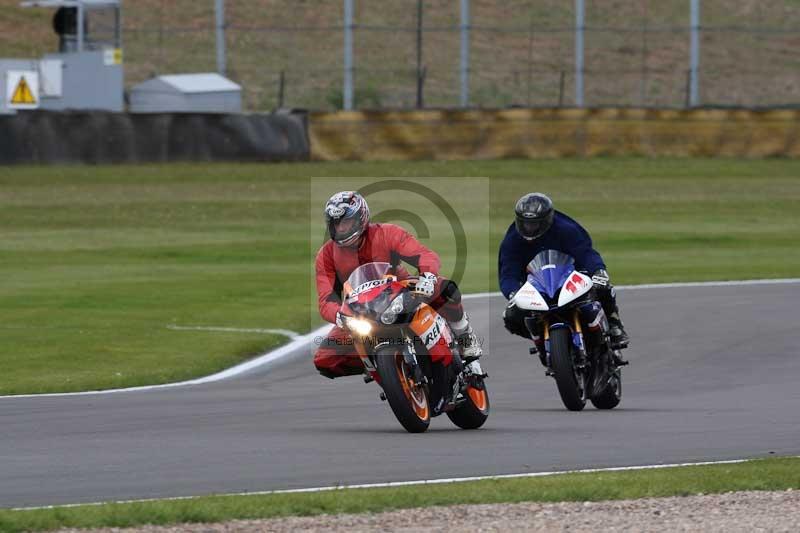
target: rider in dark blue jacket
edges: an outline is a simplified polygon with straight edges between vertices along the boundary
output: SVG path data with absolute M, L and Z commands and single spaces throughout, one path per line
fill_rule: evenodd
M 575 259 L 575 269 L 591 274 L 597 296 L 603 307 L 609 321 L 612 347 L 620 349 L 628 346 L 629 339 L 619 315 L 614 289 L 610 282 L 603 259 L 593 247 L 591 237 L 579 223 L 561 212 L 554 210 L 552 202 L 545 194 L 531 193 L 520 198 L 515 207 L 515 221 L 508 229 L 499 249 L 498 274 L 501 291 L 509 301 L 526 280 L 526 265 L 540 252 L 547 249 L 554 249 L 570 255 Z M 526 312 L 509 303 L 503 314 L 505 326 L 510 332 L 528 338 L 532 336 L 523 323 Z M 540 353 L 543 353 L 538 338 L 534 338 Z
M 522 237 L 514 224 L 510 225 L 502 242 L 499 255 L 499 278 L 501 291 L 507 299 L 524 284 L 526 267 L 539 252 L 549 249 L 555 249 L 574 257 L 576 270 L 592 273 L 606 267 L 600 254 L 592 248 L 591 236 L 576 221 L 559 211 L 555 211 L 551 228 L 539 238 L 529 241 Z

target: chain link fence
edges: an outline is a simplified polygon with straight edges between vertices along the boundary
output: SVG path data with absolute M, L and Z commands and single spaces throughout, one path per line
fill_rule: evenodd
M 269 110 L 280 106 L 335 110 L 343 106 L 344 56 L 344 0 L 226 0 L 224 26 L 227 76 L 243 85 L 248 110 Z M 451 108 L 460 106 L 461 6 L 457 0 L 354 0 L 353 37 L 354 108 Z M 576 2 L 568 0 L 470 0 L 469 5 L 469 107 L 568 107 L 576 104 Z M 585 0 L 583 104 L 590 107 L 636 107 L 683 108 L 690 103 L 690 0 Z M 800 1 L 750 0 L 700 0 L 698 103 L 703 106 L 762 107 L 797 106 L 800 96 Z M 124 32 L 127 83 L 131 85 L 156 74 L 217 71 L 215 0 L 141 0 L 125 3 Z

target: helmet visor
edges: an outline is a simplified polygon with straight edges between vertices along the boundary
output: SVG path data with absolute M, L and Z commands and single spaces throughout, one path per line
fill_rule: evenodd
M 355 243 L 359 238 L 363 232 L 363 226 L 360 219 L 356 216 L 350 216 L 337 219 L 330 219 L 328 223 L 329 233 L 333 241 L 340 245 L 349 246 Z
M 552 222 L 548 218 L 540 219 L 527 219 L 520 217 L 516 217 L 516 229 L 523 238 L 531 240 L 541 237 L 549 228 Z
M 354 235 L 359 229 L 360 224 L 358 224 L 358 220 L 354 218 L 343 218 L 333 221 L 332 220 L 333 232 L 333 238 L 338 241 L 346 240 Z

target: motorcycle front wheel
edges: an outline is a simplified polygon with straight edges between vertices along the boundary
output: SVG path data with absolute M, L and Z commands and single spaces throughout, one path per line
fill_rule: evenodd
M 550 331 L 551 365 L 562 401 L 566 408 L 572 411 L 579 411 L 584 408 L 586 401 L 582 376 L 579 376 L 574 366 L 572 355 L 572 346 L 571 331 L 567 328 L 558 328 Z
M 429 405 L 427 387 L 419 385 L 415 382 L 412 369 L 405 361 L 401 347 L 395 346 L 387 346 L 378 350 L 375 357 L 377 369 L 381 379 L 381 384 L 387 400 L 398 421 L 410 433 L 420 433 L 425 431 L 429 428 L 431 410 Z

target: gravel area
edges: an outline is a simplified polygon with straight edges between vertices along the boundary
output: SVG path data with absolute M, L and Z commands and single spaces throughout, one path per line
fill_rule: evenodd
M 91 530 L 115 532 L 142 531 L 150 533 L 195 532 L 236 532 L 359 531 L 457 531 L 461 532 L 484 531 L 548 531 L 593 532 L 604 531 L 649 532 L 670 531 L 737 532 L 771 531 L 794 532 L 800 530 L 800 491 L 787 490 L 783 492 L 764 492 L 758 491 L 696 496 L 598 502 L 467 505 L 402 510 L 378 514 L 338 515 L 325 515 L 314 517 L 295 517 L 265 520 L 234 521 L 217 524 L 191 524 L 169 527 L 146 526 L 132 530 L 115 529 Z

